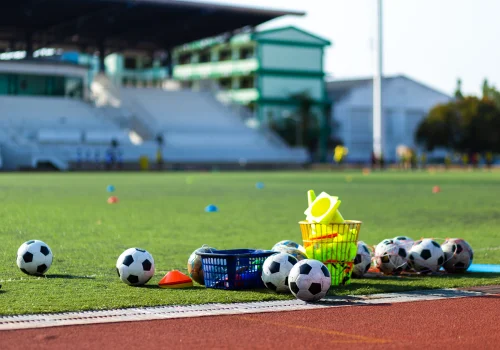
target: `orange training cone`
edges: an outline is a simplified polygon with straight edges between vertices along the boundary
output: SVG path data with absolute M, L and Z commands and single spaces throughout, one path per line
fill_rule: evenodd
M 116 196 L 113 196 L 109 197 L 107 201 L 109 204 L 113 204 L 118 203 L 118 198 Z
M 160 288 L 181 288 L 192 287 L 193 283 L 191 279 L 186 275 L 177 270 L 172 270 L 166 274 L 158 284 Z

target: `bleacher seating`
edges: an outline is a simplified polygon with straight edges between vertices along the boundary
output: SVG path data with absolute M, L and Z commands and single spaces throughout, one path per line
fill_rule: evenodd
M 121 88 L 120 94 L 123 100 L 136 107 L 136 111 L 143 111 L 148 114 L 147 118 L 154 121 L 159 133 L 163 134 L 166 147 L 165 160 L 170 161 L 207 162 L 237 162 L 243 159 L 248 162 L 301 163 L 306 161 L 307 157 L 303 150 L 293 150 L 282 143 L 277 142 L 259 131 L 248 127 L 240 117 L 207 93 L 188 90 L 175 90 L 171 91 L 149 88 Z
M 78 130 L 65 129 L 62 133 L 61 130 L 47 129 L 41 129 L 37 132 L 36 141 L 42 144 L 78 144 L 82 142 L 82 132 Z
M 178 132 L 202 132 L 209 133 L 214 131 L 221 132 L 248 131 L 239 118 L 234 115 L 215 99 L 204 93 L 187 90 L 167 91 L 159 89 L 147 88 L 122 88 L 122 94 L 123 98 L 134 100 L 150 113 L 149 114 L 155 118 L 159 126 L 163 131 Z
M 137 164 L 140 157 L 146 156 L 153 161 L 156 156 L 157 146 L 153 136 L 145 138 L 140 145 L 131 144 L 129 133 L 142 119 L 150 130 L 151 135 L 163 134 L 165 140 L 163 155 L 165 162 L 176 163 L 272 163 L 302 163 L 307 159 L 303 150 L 293 150 L 260 131 L 248 127 L 239 116 L 206 93 L 189 91 L 168 91 L 157 89 L 121 88 L 119 99 L 123 102 L 120 108 L 112 111 L 102 110 L 111 106 L 99 108 L 80 100 L 40 96 L 0 96 L 0 132 L 0 140 L 4 162 L 9 170 L 33 166 L 38 162 L 49 162 L 64 170 L 69 168 L 69 164 L 79 161 L 90 162 L 103 161 L 113 138 L 118 141 L 124 162 Z
M 88 131 L 84 133 L 84 143 L 90 145 L 109 145 L 113 139 L 114 140 L 118 141 L 120 145 L 131 144 L 130 139 L 127 131 L 119 130 L 114 131 L 114 130 L 110 131 L 104 130 L 98 130 L 96 131 Z
M 54 129 L 71 129 L 88 130 L 95 129 L 99 130 L 106 129 L 117 130 L 116 126 L 107 120 L 98 118 L 92 106 L 80 100 L 55 97 L 33 96 L 0 96 L 0 104 L 1 108 L 0 119 L 4 124 L 8 123 L 11 127 L 22 130 L 37 130 L 41 128 Z
M 192 133 L 182 132 L 177 133 L 171 132 L 163 133 L 164 140 L 167 144 L 177 148 L 200 148 L 200 147 L 209 149 L 220 148 L 235 148 L 239 149 L 243 148 L 258 149 L 266 148 L 261 144 L 261 140 L 259 136 L 252 133 L 215 133 L 193 132 Z

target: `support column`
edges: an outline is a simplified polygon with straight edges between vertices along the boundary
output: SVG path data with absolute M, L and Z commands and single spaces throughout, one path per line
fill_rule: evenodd
M 32 59 L 33 57 L 33 45 L 32 34 L 33 33 L 30 32 L 26 33 L 26 59 Z
M 173 77 L 173 50 L 169 48 L 169 49 L 166 50 L 167 54 L 166 61 L 167 75 L 167 79 L 171 80 Z
M 376 157 L 379 158 L 383 156 L 383 146 L 382 123 L 383 104 L 382 99 L 382 81 L 383 77 L 382 66 L 383 55 L 382 48 L 383 50 L 382 33 L 382 7 L 383 5 L 382 0 L 377 0 L 377 9 L 376 18 L 377 30 L 375 44 L 375 72 L 373 82 L 373 151 Z
M 104 40 L 100 40 L 98 44 L 99 54 L 99 73 L 105 74 L 105 47 Z

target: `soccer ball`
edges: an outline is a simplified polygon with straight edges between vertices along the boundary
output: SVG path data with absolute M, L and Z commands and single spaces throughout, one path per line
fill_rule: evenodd
M 424 239 L 422 240 L 416 241 L 410 251 L 409 258 L 409 263 L 414 270 L 418 272 L 437 272 L 444 263 L 444 253 L 440 245 L 435 241 L 431 239 Z
M 293 266 L 299 261 L 291 255 L 284 253 L 279 253 L 274 255 L 269 256 L 265 261 L 262 268 L 262 280 L 266 286 L 268 288 L 279 293 L 289 292 L 288 280 L 288 276 Z
M 317 260 L 307 259 L 298 262 L 291 270 L 288 279 L 289 287 L 293 295 L 297 298 L 303 301 L 310 302 L 318 301 L 326 295 L 331 285 L 331 276 L 329 270 L 324 264 Z
M 116 267 L 118 275 L 123 282 L 129 285 L 137 286 L 145 284 L 153 277 L 155 270 L 154 260 L 150 253 L 145 250 L 137 248 L 130 248 L 123 252 L 119 257 L 116 264 Z
M 453 238 L 451 239 L 447 239 L 441 246 L 444 253 L 445 259 L 443 266 L 446 271 L 452 273 L 464 273 L 470 266 L 473 260 L 473 251 L 471 246 L 466 241 L 462 239 Z
M 298 249 L 287 246 L 281 245 L 279 246 L 274 246 L 272 250 L 276 252 L 286 253 L 291 255 L 297 259 L 299 261 L 303 260 L 308 258 L 307 254 Z
M 306 254 L 306 252 L 305 248 L 301 245 L 293 241 L 288 240 L 284 240 L 275 244 L 271 250 L 276 251 L 281 247 L 284 246 L 288 248 L 298 249 L 300 251 L 304 254 Z
M 203 253 L 213 252 L 214 248 L 208 247 L 203 247 L 194 251 L 190 256 L 187 263 L 188 274 L 193 280 L 202 285 L 205 285 L 204 279 L 204 275 L 202 263 L 202 259 L 200 255 L 196 254 L 197 250 Z
M 387 274 L 397 273 L 402 271 L 406 267 L 407 263 L 407 252 L 405 248 L 396 243 L 391 239 L 386 239 L 381 242 L 376 246 L 375 253 L 375 261 L 376 265 L 382 273 Z
M 20 246 L 17 252 L 17 265 L 21 271 L 26 274 L 40 276 L 46 273 L 52 264 L 53 259 L 53 255 L 49 246 L 42 241 L 38 240 L 29 240 Z
M 356 256 L 354 260 L 354 264 L 352 273 L 352 277 L 357 278 L 361 278 L 369 270 L 371 263 L 371 252 L 368 246 L 362 241 L 358 241 L 357 246 L 357 251 Z
M 405 248 L 408 253 L 409 253 L 410 250 L 414 243 L 414 240 L 411 238 L 407 236 L 397 236 L 393 238 L 393 241 L 397 244 Z

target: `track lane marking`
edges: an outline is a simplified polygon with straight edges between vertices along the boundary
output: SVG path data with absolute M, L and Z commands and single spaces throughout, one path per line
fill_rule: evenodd
M 339 343 L 371 343 L 382 344 L 391 343 L 392 341 L 388 339 L 377 338 L 364 336 L 333 330 L 328 330 L 306 326 L 299 325 L 280 322 L 267 321 L 265 320 L 242 316 L 236 316 L 237 319 L 245 320 L 254 322 L 258 322 L 260 324 L 266 324 L 297 329 L 321 334 L 338 336 L 354 338 L 351 340 L 335 340 L 332 342 Z

